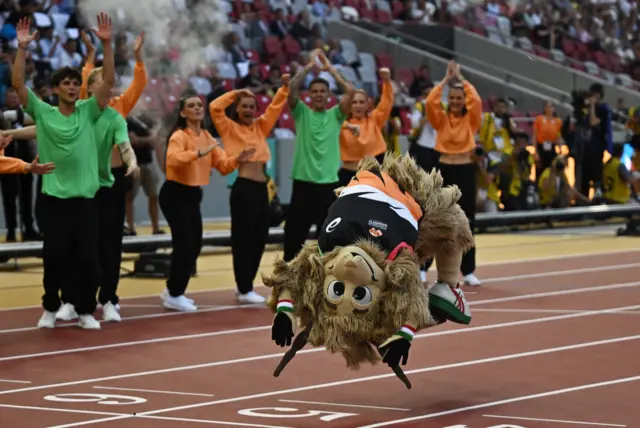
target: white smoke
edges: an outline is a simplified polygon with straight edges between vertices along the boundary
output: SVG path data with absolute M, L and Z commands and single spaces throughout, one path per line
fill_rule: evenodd
M 96 26 L 96 15 L 101 12 L 107 12 L 113 20 L 114 34 L 124 30 L 132 32 L 135 37 L 142 31 L 146 32 L 143 52 L 145 63 L 150 73 L 167 71 L 167 68 L 185 78 L 191 76 L 200 65 L 210 65 L 222 51 L 222 38 L 230 29 L 227 20 L 227 10 L 223 7 L 225 0 L 79 0 L 78 7 L 90 26 Z M 165 61 L 166 52 L 171 48 L 179 52 L 179 60 Z

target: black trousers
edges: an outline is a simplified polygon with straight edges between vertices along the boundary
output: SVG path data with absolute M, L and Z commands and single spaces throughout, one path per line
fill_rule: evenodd
M 543 145 L 538 143 L 537 149 L 540 162 L 539 166 L 536 166 L 536 179 L 538 181 L 544 170 L 552 165 L 553 161 L 557 155 L 556 149 L 556 145 L 553 143 L 551 150 L 544 150 Z
M 18 207 L 17 200 L 19 203 L 19 209 L 22 231 L 26 231 L 30 232 L 34 231 L 34 226 L 32 210 L 33 210 L 33 175 L 29 173 L 27 174 L 12 174 L 2 175 L 0 179 L 6 229 L 14 232 L 18 227 L 17 221 Z
M 43 194 L 41 203 L 46 211 L 46 224 L 43 242 L 43 262 L 44 268 L 43 283 L 44 287 L 43 308 L 51 312 L 57 311 L 61 303 L 60 292 L 63 293 L 65 301 L 74 305 L 77 313 L 81 315 L 92 314 L 96 308 L 96 291 L 100 273 L 98 258 L 98 213 L 95 199 L 80 198 L 62 199 Z
M 476 203 L 475 199 L 477 188 L 475 171 L 477 167 L 473 164 L 463 164 L 459 165 L 439 163 L 437 167 L 440 171 L 443 178 L 443 186 L 457 185 L 460 190 L 462 195 L 458 203 L 469 220 L 472 233 L 474 228 L 476 209 Z M 473 273 L 476 269 L 475 250 L 475 246 L 463 255 L 461 263 L 461 274 L 466 275 Z M 433 259 L 424 264 L 422 269 L 427 270 L 431 266 Z
M 201 250 L 203 227 L 200 205 L 202 198 L 202 188 L 190 186 L 172 181 L 165 181 L 159 193 L 159 203 L 161 210 L 169 225 L 172 239 L 171 267 L 167 283 L 167 288 L 171 297 L 179 297 L 185 293 Z
M 99 190 L 96 196 L 98 209 L 99 249 L 99 261 L 101 272 L 99 286 L 98 301 L 102 306 L 109 302 L 114 305 L 118 303 L 117 288 L 119 283 L 122 254 L 123 227 L 126 205 L 126 196 L 125 167 L 118 167 L 111 170 L 115 178 L 115 183 L 111 188 L 103 187 Z
M 603 168 L 603 152 L 597 153 L 590 152 L 585 153 L 581 161 L 581 165 L 576 166 L 581 168 L 581 174 L 579 176 L 579 180 L 576 180 L 576 187 L 579 192 L 586 196 L 589 195 L 590 188 L 598 185 L 602 186 Z
M 238 292 L 244 294 L 253 290 L 253 283 L 258 271 L 268 236 L 270 213 L 267 186 L 266 182 L 260 182 L 241 177 L 238 177 L 233 184 L 230 195 L 231 231 L 231 242 L 234 274 Z
M 424 147 L 414 143 L 410 145 L 409 150 L 409 154 L 415 161 L 418 165 L 428 173 L 431 172 L 432 169 L 437 167 L 440 155 L 435 149 Z
M 296 180 L 294 180 L 290 204 L 287 211 L 287 216 L 284 228 L 284 261 L 291 261 L 302 248 L 307 238 L 311 225 L 315 224 L 318 230 L 324 224 L 329 208 L 336 198 L 334 191 L 338 186 L 338 183 L 320 184 Z
M 346 186 L 348 185 L 352 178 L 356 175 L 356 171 L 348 170 L 350 169 L 340 168 L 338 172 L 339 187 Z M 382 164 L 386 153 L 386 151 L 374 156 L 378 162 L 378 163 Z

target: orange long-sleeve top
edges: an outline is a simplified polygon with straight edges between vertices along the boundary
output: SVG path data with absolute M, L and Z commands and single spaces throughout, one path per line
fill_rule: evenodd
M 114 97 L 109 100 L 109 106 L 113 108 L 126 118 L 137 103 L 145 88 L 147 83 L 147 74 L 145 66 L 143 62 L 137 62 L 134 68 L 133 79 L 130 85 L 121 95 Z M 80 98 L 84 99 L 88 98 L 88 77 L 90 73 L 94 68 L 94 64 L 86 63 L 82 70 L 82 85 L 80 91 Z
M 257 149 L 248 161 L 267 163 L 271 157 L 270 149 L 266 140 L 279 118 L 281 112 L 287 101 L 289 93 L 288 87 L 284 86 L 279 88 L 270 104 L 262 115 L 254 120 L 252 124 L 248 126 L 235 122 L 225 115 L 225 111 L 236 99 L 240 91 L 236 90 L 228 92 L 212 101 L 209 105 L 209 109 L 212 120 L 220 136 L 225 152 L 230 156 L 236 156 L 243 150 L 251 148 Z
M 223 175 L 229 175 L 238 165 L 235 156 L 228 156 L 224 150 L 218 146 L 206 155 L 198 158 L 198 150 L 203 150 L 212 144 L 216 144 L 216 140 L 205 130 L 201 130 L 199 134 L 188 128 L 174 132 L 171 136 L 167 147 L 166 160 L 166 180 L 173 181 L 186 185 L 196 187 L 209 185 L 212 167 L 216 169 Z
M 8 157 L 4 156 L 4 150 L 0 150 L 0 174 L 7 174 L 26 173 L 26 168 L 29 164 L 24 161 L 18 158 Z
M 389 82 L 383 82 L 381 98 L 378 104 L 371 114 L 362 119 L 357 119 L 353 118 L 348 120 L 347 124 L 359 126 L 359 135 L 357 136 L 351 131 L 344 124 L 340 134 L 340 144 L 341 158 L 343 162 L 352 162 L 359 161 L 367 155 L 375 156 L 385 152 L 387 148 L 382 132 L 382 128 L 388 119 L 392 109 L 394 100 L 393 85 Z
M 466 114 L 459 116 L 455 116 L 447 112 L 440 103 L 445 83 L 444 80 L 430 92 L 426 100 L 426 111 L 428 120 L 433 128 L 437 131 L 435 151 L 446 154 L 459 154 L 471 152 L 476 147 L 475 136 L 482 123 L 482 101 L 475 88 L 467 81 L 463 82 L 465 97 Z

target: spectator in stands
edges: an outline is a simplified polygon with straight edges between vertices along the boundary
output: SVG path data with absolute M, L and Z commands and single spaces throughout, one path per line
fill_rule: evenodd
M 545 169 L 539 179 L 538 184 L 540 198 L 539 201 L 541 208 L 567 208 L 575 201 L 581 201 L 588 205 L 589 199 L 570 185 L 566 171 L 567 162 L 563 155 L 558 155 L 549 168 Z
M 290 33 L 293 37 L 303 44 L 303 46 L 308 46 L 309 40 L 314 37 L 314 33 L 312 29 L 310 18 L 309 14 L 307 10 L 302 10 L 297 16 L 297 18 L 292 27 Z
M 421 24 L 429 24 L 433 23 L 434 19 L 433 19 L 437 9 L 436 5 L 432 1 L 428 2 L 425 0 L 419 0 L 412 7 L 410 16 L 412 21 L 416 21 Z
M 99 187 L 97 148 L 94 142 L 96 124 L 108 102 L 115 75 L 111 42 L 111 19 L 105 14 L 99 14 L 96 35 L 103 41 L 104 57 L 103 80 L 88 101 L 78 101 L 82 78 L 78 71 L 68 68 L 59 69 L 51 80 L 59 98 L 59 107 L 53 107 L 43 102 L 25 84 L 24 66 L 26 50 L 37 34 L 30 32 L 30 19 L 22 20 L 17 27 L 17 38 L 19 46 L 13 69 L 12 82 L 26 111 L 36 122 L 39 154 L 43 161 L 57 163 L 57 174 L 45 176 L 42 190 L 46 197 L 47 223 L 53 227 L 45 227 L 43 251 L 45 294 L 43 298 L 44 313 L 38 323 L 39 327 L 53 328 L 55 324 L 56 313 L 60 307 L 60 290 L 71 298 L 80 319 L 79 324 L 82 328 L 99 329 L 100 325 L 92 315 L 96 307 L 95 287 L 99 284 L 96 207 L 93 199 Z
M 424 64 L 417 70 L 414 78 L 411 83 L 409 90 L 409 95 L 414 98 L 418 98 L 422 96 L 426 87 L 433 84 L 430 79 L 430 71 L 428 65 Z
M 55 69 L 66 67 L 79 68 L 82 64 L 84 58 L 78 52 L 78 45 L 76 40 L 67 35 L 67 39 L 62 44 L 60 49 L 57 49 L 55 57 L 51 59 L 56 61 L 52 64 Z
M 312 224 L 316 224 L 319 229 L 323 225 L 329 208 L 335 199 L 334 191 L 338 183 L 338 171 L 340 167 L 340 147 L 339 140 L 342 124 L 351 110 L 353 86 L 342 77 L 319 49 L 311 53 L 310 59 L 306 66 L 291 79 L 288 103 L 295 122 L 296 136 L 294 159 L 292 169 L 293 188 L 284 229 L 284 261 L 291 261 L 303 246 Z M 316 66 L 316 59 L 320 59 L 323 69 L 329 72 L 339 83 L 345 94 L 337 106 L 327 110 L 327 101 L 330 94 L 329 82 L 318 77 L 310 82 L 311 107 L 307 106 L 299 97 L 302 84 Z
M 477 188 L 476 181 L 476 165 L 472 157 L 475 146 L 475 135 L 481 126 L 482 118 L 482 100 L 475 89 L 461 74 L 459 65 L 452 61 L 448 65 L 446 77 L 430 92 L 426 102 L 427 118 L 437 133 L 436 140 L 436 150 L 441 153 L 438 167 L 443 178 L 444 186 L 457 185 L 462 194 L 458 202 L 469 219 L 472 232 L 474 227 Z M 461 270 L 466 284 L 475 286 L 482 284 L 474 274 L 475 266 L 475 247 L 463 255 L 461 262 Z M 450 86 L 448 98 L 448 109 L 443 109 L 441 101 L 444 86 L 448 84 Z M 454 84 L 454 79 L 459 82 Z
M 543 171 L 550 166 L 559 151 L 559 147 L 562 143 L 561 129 L 562 127 L 562 120 L 557 115 L 555 111 L 555 105 L 553 101 L 547 101 L 544 105 L 544 112 L 536 117 L 533 126 L 533 140 L 535 148 L 536 177 L 540 177 Z
M 285 36 L 287 36 L 291 28 L 287 20 L 284 9 L 276 9 L 275 16 L 273 20 L 270 25 L 270 30 L 273 35 L 278 37 L 283 40 Z
M 241 40 L 238 34 L 232 31 L 231 30 L 223 39 L 223 45 L 225 49 L 230 56 L 230 62 L 235 64 L 244 62 L 248 61 L 247 53 L 245 49 L 241 46 Z
M 262 82 L 261 75 L 259 64 L 251 62 L 249 66 L 247 75 L 242 78 L 238 83 L 238 89 L 247 89 L 256 94 L 265 94 L 269 86 Z
M 534 163 L 534 158 L 527 149 L 529 138 L 527 134 L 522 132 L 513 133 L 514 143 L 513 151 L 508 155 L 504 155 L 504 160 L 500 163 L 499 186 L 501 193 L 501 200 L 505 211 L 520 211 L 535 208 L 533 201 L 529 198 L 536 193 L 536 184 L 529 181 Z
M 229 157 L 208 132 L 202 128 L 204 112 L 202 101 L 195 92 L 186 92 L 179 100 L 177 119 L 170 133 L 166 146 L 166 162 L 165 167 L 166 179 L 160 191 L 159 200 L 161 209 L 170 227 L 172 243 L 171 268 L 167 283 L 167 289 L 162 297 L 164 307 L 178 311 L 193 311 L 198 310 L 193 301 L 184 295 L 201 249 L 203 228 L 200 206 L 202 198 L 202 187 L 209 184 L 211 170 L 215 168 L 223 175 L 229 174 L 253 155 L 256 149 L 243 150 L 235 157 Z
M 390 69 L 380 68 L 379 73 L 382 83 L 382 95 L 380 101 L 373 111 L 369 114 L 370 107 L 369 98 L 364 90 L 355 90 L 352 97 L 352 102 L 350 111 L 340 133 L 340 143 L 342 166 L 338 172 L 339 186 L 346 186 L 356 174 L 359 162 L 366 156 L 375 156 L 379 164 L 383 162 L 387 148 L 382 133 L 382 129 L 389 118 L 393 104 L 394 96 L 391 81 Z
M 238 156 L 244 149 L 255 148 L 255 153 L 243 164 L 239 166 L 238 175 L 232 186 L 230 196 L 231 232 L 231 241 L 234 273 L 239 303 L 262 303 L 266 300 L 254 291 L 253 283 L 257 275 L 269 232 L 270 216 L 270 207 L 265 168 L 271 157 L 267 139 L 276 123 L 288 99 L 289 91 L 288 87 L 290 76 L 286 73 L 282 79 L 283 84 L 264 113 L 256 119 L 257 104 L 254 94 L 246 88 L 229 92 L 212 102 L 209 106 L 210 115 L 220 135 L 224 149 L 228 156 Z M 227 117 L 225 110 L 232 106 L 232 118 Z
M 474 158 L 477 165 L 476 177 L 478 190 L 476 198 L 476 206 L 477 212 L 495 213 L 499 211 L 500 199 L 500 195 L 498 186 L 499 170 L 499 166 L 500 162 L 495 160 L 490 159 L 483 147 L 477 144 L 474 154 Z
M 335 39 L 331 38 L 327 40 L 328 51 L 326 55 L 332 64 L 337 65 L 348 65 L 347 62 L 342 53 L 342 49 L 338 42 Z
M 513 142 L 512 135 L 517 128 L 508 112 L 508 108 L 507 101 L 503 98 L 498 98 L 493 103 L 492 112 L 483 113 L 483 118 L 482 125 L 479 131 L 479 141 L 490 157 L 496 160 L 501 159 L 503 154 L 510 155 L 513 150 Z
M 637 198 L 635 187 L 640 181 L 637 176 L 634 177 L 621 160 L 624 153 L 624 144 L 614 144 L 611 158 L 605 163 L 603 171 L 603 199 L 606 204 L 620 204 L 629 203 L 631 196 L 635 201 Z
M 160 179 L 153 161 L 156 147 L 159 143 L 159 123 L 146 114 L 128 115 L 127 120 L 130 140 L 140 168 L 140 173 L 132 178 L 131 188 L 126 194 L 126 221 L 131 235 L 136 235 L 134 203 L 141 187 L 148 201 L 147 208 L 152 227 L 152 234 L 156 235 L 166 233 L 160 228 L 159 219 L 158 188 Z
M 23 241 L 40 240 L 40 235 L 34 227 L 33 210 L 34 197 L 33 188 L 33 175 L 28 172 L 19 174 L 10 174 L 6 173 L 0 179 L 5 219 L 5 225 L 7 229 L 6 242 L 16 242 L 17 216 L 18 212 L 16 201 L 19 200 L 20 228 Z M 9 88 L 6 93 L 5 106 L 3 113 L 4 129 L 14 129 L 33 124 L 33 120 L 23 111 L 17 92 L 14 88 Z M 8 145 L 3 155 L 30 163 L 36 156 L 35 141 L 27 140 L 19 143 Z
M 278 89 L 282 84 L 282 72 L 279 66 L 273 64 L 269 69 L 269 74 L 267 78 L 264 82 L 265 87 L 267 88 L 266 93 L 271 97 L 275 96 Z

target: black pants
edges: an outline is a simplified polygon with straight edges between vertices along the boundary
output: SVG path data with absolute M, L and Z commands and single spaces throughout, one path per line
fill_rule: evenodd
M 255 181 L 242 177 L 238 177 L 233 184 L 230 195 L 231 231 L 231 240 L 234 274 L 238 292 L 244 294 L 253 290 L 253 283 L 258 271 L 269 233 L 269 205 L 267 183 Z
M 440 171 L 443 178 L 443 186 L 457 185 L 462 194 L 458 203 L 469 220 L 472 233 L 474 228 L 476 209 L 476 203 L 475 198 L 477 189 L 475 172 L 477 167 L 473 164 L 468 164 L 456 165 L 439 163 L 437 167 Z M 464 276 L 472 273 L 476 270 L 475 250 L 475 246 L 463 255 L 461 263 L 461 271 Z M 427 270 L 432 265 L 433 259 L 424 264 L 422 269 Z
M 435 149 L 424 147 L 414 143 L 410 145 L 409 152 L 410 156 L 414 159 L 417 164 L 428 173 L 434 168 L 438 167 L 438 162 L 440 155 Z
M 97 208 L 95 199 L 80 198 L 62 199 L 43 194 L 41 203 L 46 211 L 46 230 L 43 241 L 43 262 L 44 268 L 43 283 L 44 287 L 43 308 L 51 312 L 58 311 L 61 302 L 60 291 L 64 295 L 63 300 L 74 305 L 77 313 L 81 315 L 92 314 L 96 308 L 96 292 L 100 271 L 98 260 L 98 221 Z
M 117 288 L 119 283 L 122 254 L 123 225 L 125 215 L 126 199 L 125 167 L 118 167 L 111 170 L 115 178 L 115 184 L 110 188 L 104 187 L 99 190 L 96 196 L 98 209 L 99 235 L 99 260 L 101 271 L 101 280 L 99 284 L 98 302 L 103 305 L 110 302 L 114 305 L 118 303 Z
M 317 229 L 321 228 L 328 213 L 329 208 L 336 198 L 334 191 L 338 186 L 338 183 L 322 184 L 294 180 L 290 204 L 287 212 L 287 216 L 284 228 L 284 261 L 291 261 L 302 248 L 307 238 L 311 225 L 315 224 Z
M 347 186 L 356 173 L 356 171 L 348 170 L 350 169 L 340 168 L 338 171 L 339 187 Z M 380 165 L 383 163 L 386 151 L 374 156 Z
M 159 193 L 159 204 L 163 214 L 167 221 L 171 231 L 172 242 L 171 267 L 167 283 L 167 288 L 171 297 L 178 297 L 184 294 L 191 276 L 194 272 L 195 266 L 201 250 L 203 227 L 200 205 L 202 198 L 202 188 L 189 186 L 172 181 L 165 181 Z
M 543 145 L 538 143 L 537 150 L 540 161 L 538 166 L 536 166 L 536 179 L 538 181 L 544 170 L 552 165 L 553 161 L 557 155 L 556 149 L 556 145 L 553 143 L 551 150 L 544 150 Z
M 0 179 L 5 219 L 5 224 L 8 231 L 14 231 L 18 228 L 17 221 L 18 207 L 17 200 L 19 203 L 19 208 L 22 232 L 34 232 L 34 227 L 32 210 L 33 208 L 33 175 L 29 173 L 27 174 L 12 174 L 2 175 Z
M 44 234 L 44 230 L 46 227 L 46 210 L 42 201 L 43 199 L 42 189 L 43 183 L 43 175 L 38 175 L 36 186 L 35 209 L 35 216 L 38 229 L 41 234 Z
M 588 197 L 591 186 L 602 185 L 603 167 L 603 152 L 597 153 L 589 152 L 584 154 L 580 165 L 577 166 L 581 168 L 579 180 L 576 180 L 576 187 L 579 192 Z

